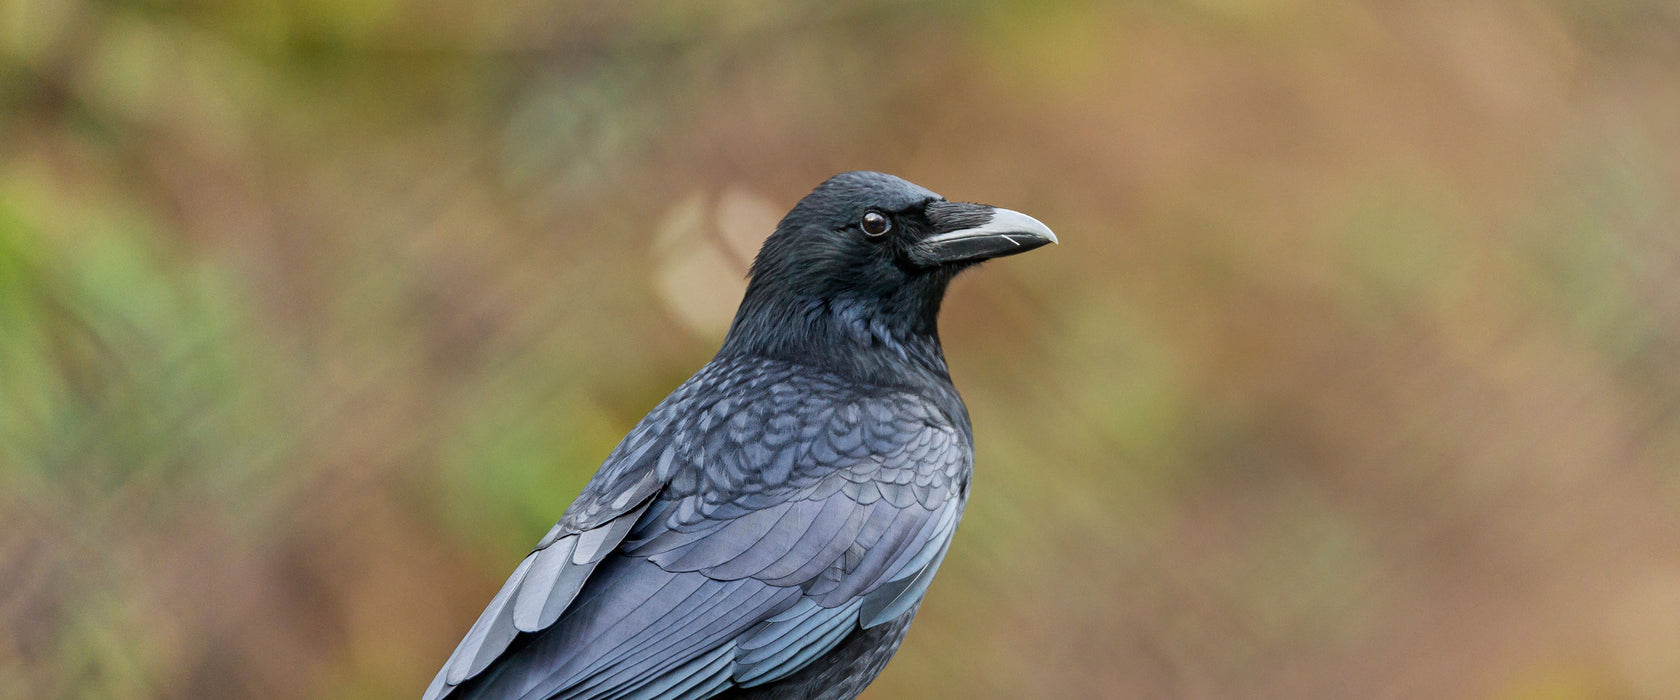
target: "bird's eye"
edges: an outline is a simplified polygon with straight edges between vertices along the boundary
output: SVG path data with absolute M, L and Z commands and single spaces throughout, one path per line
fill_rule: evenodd
M 868 236 L 875 237 L 883 235 L 891 228 L 891 222 L 889 218 L 880 212 L 871 210 L 865 213 L 861 220 L 861 228 Z

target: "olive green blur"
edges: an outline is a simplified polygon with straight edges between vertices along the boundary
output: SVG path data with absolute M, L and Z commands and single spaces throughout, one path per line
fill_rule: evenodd
M 1670 0 L 1174 0 L 942 3 L 289 0 L 0 0 L 0 698 L 415 698 L 520 557 L 551 525 L 621 435 L 717 348 L 757 243 L 810 187 L 844 169 L 886 170 L 950 196 L 1025 211 L 1055 229 L 1063 244 L 966 273 L 947 296 L 942 330 L 953 376 L 972 410 L 978 445 L 973 496 L 955 544 L 902 651 L 865 698 L 1653 699 L 1680 697 L 1680 6 Z

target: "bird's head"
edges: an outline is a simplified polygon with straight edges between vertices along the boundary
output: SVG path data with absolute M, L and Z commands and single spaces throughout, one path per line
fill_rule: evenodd
M 853 340 L 873 346 L 926 337 L 937 354 L 936 318 L 946 287 L 955 273 L 988 259 L 1016 254 L 1057 242 L 1049 227 L 1024 214 L 986 205 L 946 201 L 942 196 L 897 177 L 876 172 L 854 171 L 831 177 L 799 202 L 765 241 L 752 267 L 750 284 L 724 347 L 787 354 L 840 340 Z

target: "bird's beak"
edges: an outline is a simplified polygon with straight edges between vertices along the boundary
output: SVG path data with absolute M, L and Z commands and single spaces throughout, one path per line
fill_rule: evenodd
M 927 205 L 927 215 L 934 228 L 934 233 L 915 244 L 910 254 L 919 264 L 930 266 L 969 263 L 1026 252 L 1059 241 L 1046 225 L 1031 217 L 1015 211 L 983 205 L 957 202 L 935 202 Z

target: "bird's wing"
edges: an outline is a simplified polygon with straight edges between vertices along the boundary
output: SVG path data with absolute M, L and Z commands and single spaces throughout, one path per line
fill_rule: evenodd
M 700 386 L 692 380 L 659 405 L 618 445 L 561 519 L 518 565 L 438 673 L 424 695 L 425 700 L 437 700 L 468 679 L 479 674 L 505 652 L 518 633 L 544 630 L 558 619 L 602 560 L 618 546 L 664 484 L 657 475 L 661 449 L 668 444 L 675 418 Z
M 850 482 L 830 491 L 828 486 L 805 493 L 804 498 L 729 520 L 702 538 L 647 518 L 626 543 L 626 554 L 647 557 L 647 564 L 672 575 L 767 586 L 775 590 L 799 592 L 794 603 L 766 618 L 747 611 L 717 611 L 738 619 L 739 629 L 721 644 L 728 664 L 722 671 L 704 667 L 680 667 L 666 675 L 682 677 L 705 671 L 720 675 L 719 681 L 747 688 L 784 678 L 835 647 L 848 633 L 897 619 L 919 602 L 942 559 L 961 514 L 963 499 L 953 491 L 944 500 L 925 503 L 908 497 L 896 503 L 868 488 L 870 481 L 853 488 Z M 710 649 L 720 643 L 697 639 Z M 642 530 L 659 531 L 644 539 Z
M 687 417 L 655 462 L 655 476 L 666 484 L 613 555 L 603 561 L 555 625 L 517 647 L 473 684 L 471 697 L 588 698 L 707 697 L 728 686 L 752 686 L 787 677 L 839 643 L 849 632 L 901 617 L 919 601 L 946 548 L 963 508 L 970 457 L 966 435 L 921 400 L 907 395 L 849 395 L 835 387 L 807 387 L 791 379 L 722 399 Z

